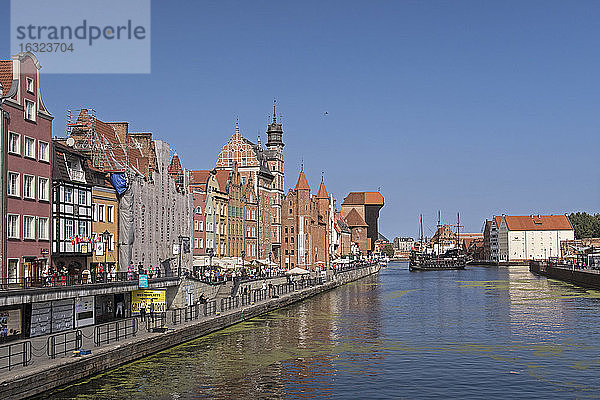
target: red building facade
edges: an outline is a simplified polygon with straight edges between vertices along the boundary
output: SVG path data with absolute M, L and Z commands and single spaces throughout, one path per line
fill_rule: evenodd
M 2 87 L 2 141 L 3 207 L 2 264 L 0 275 L 2 279 L 8 282 L 15 282 L 23 278 L 40 278 L 49 265 L 50 256 L 51 222 L 51 168 L 52 116 L 43 104 L 40 88 L 39 73 L 41 67 L 35 56 L 30 53 L 19 53 L 10 60 L 0 60 L 0 83 Z

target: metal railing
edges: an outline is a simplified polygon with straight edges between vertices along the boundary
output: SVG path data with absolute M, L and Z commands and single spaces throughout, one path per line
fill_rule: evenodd
M 222 298 L 220 304 L 221 308 L 221 312 L 223 312 L 234 309 L 239 307 L 240 301 L 238 296 L 233 297 L 223 298 Z
M 0 346 L 0 371 L 7 369 L 10 371 L 13 368 L 18 365 L 27 366 L 31 361 L 32 356 L 31 341 L 24 341 L 24 342 L 9 344 Z
M 138 322 L 137 318 L 130 318 L 121 320 L 114 321 L 100 325 L 95 326 L 94 331 L 94 342 L 95 346 L 99 346 L 102 344 L 107 344 L 131 337 L 135 337 L 138 331 Z
M 252 299 L 251 293 L 247 292 L 249 293 L 242 294 L 239 296 L 241 300 L 241 305 L 243 306 L 247 306 L 251 304 L 251 297 Z
M 194 320 L 198 319 L 200 315 L 200 308 L 198 304 L 194 304 L 187 307 L 179 308 L 171 310 L 171 319 L 173 324 L 175 325 Z
M 152 319 L 151 315 L 146 315 L 146 328 L 147 332 L 154 332 L 166 329 L 165 328 L 166 322 L 166 311 L 161 313 L 155 313 Z
M 113 275 L 109 273 L 98 273 L 85 276 L 77 275 L 54 274 L 42 277 L 29 277 L 9 278 L 3 277 L 0 281 L 0 290 L 10 290 L 36 288 L 58 287 L 69 286 L 118 282 L 137 281 L 139 277 L 139 273 L 117 272 Z M 164 271 L 159 274 L 155 273 L 152 276 L 148 275 L 149 279 L 170 278 L 177 276 L 177 274 L 171 271 L 165 275 Z
M 267 289 L 257 289 L 253 290 L 253 300 L 256 304 L 257 301 L 261 301 L 267 298 Z
M 82 343 L 82 334 L 81 330 L 76 330 L 72 331 L 64 332 L 52 335 L 47 340 L 47 355 L 54 360 L 57 356 L 65 355 L 73 351 L 81 349 Z
M 213 301 L 208 301 L 204 304 L 203 305 L 203 312 L 204 316 L 206 316 L 215 315 L 217 310 L 216 309 L 216 300 L 211 300 Z

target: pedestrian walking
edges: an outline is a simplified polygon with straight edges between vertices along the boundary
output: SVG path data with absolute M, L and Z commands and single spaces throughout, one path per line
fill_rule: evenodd
M 154 314 L 155 306 L 153 300 L 154 299 L 150 299 L 149 312 L 150 310 L 150 317 L 153 324 L 154 322 Z
M 139 306 L 141 319 L 143 321 L 147 320 L 146 319 L 146 304 L 144 300 L 143 299 Z

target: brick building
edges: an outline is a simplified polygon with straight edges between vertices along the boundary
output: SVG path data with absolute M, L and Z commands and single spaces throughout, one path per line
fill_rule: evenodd
M 361 219 L 356 218 L 353 214 L 351 220 L 356 223 L 362 223 L 363 220 L 366 225 L 366 243 L 362 248 L 366 248 L 366 252 L 371 252 L 374 250 L 375 242 L 379 239 L 378 224 L 379 210 L 384 206 L 384 197 L 378 192 L 351 192 L 346 197 L 342 204 L 342 214 L 344 218 L 348 217 L 353 209 Z M 362 240 L 362 233 L 356 232 L 358 239 Z M 353 226 L 349 221 L 349 226 Z M 361 247 L 361 252 L 364 251 Z
M 253 181 L 257 207 L 257 222 L 258 226 L 256 238 L 257 248 L 257 259 L 265 263 L 275 263 L 281 266 L 281 207 L 284 191 L 284 184 L 282 126 L 277 121 L 274 108 L 273 120 L 267 127 L 268 143 L 264 149 L 259 138 L 255 144 L 242 136 L 238 124 L 236 123 L 235 131 L 228 143 L 224 145 L 217 158 L 216 169 L 231 171 L 236 164 L 240 174 L 241 185 L 246 187 L 249 181 Z
M 301 170 L 294 190 L 290 189 L 284 199 L 282 215 L 283 231 L 283 242 L 282 246 L 285 268 L 291 268 L 298 267 L 311 270 L 316 266 L 329 267 L 331 259 L 329 249 L 330 234 L 329 225 L 329 212 L 330 198 L 322 181 L 317 195 L 311 195 L 311 190 L 305 175 Z
M 51 167 L 52 116 L 44 105 L 41 95 L 39 73 L 41 67 L 37 59 L 31 52 L 17 54 L 10 60 L 0 60 L 0 117 L 2 187 L 2 253 L 0 259 L 0 277 L 2 281 L 15 282 L 22 278 L 39 278 L 49 265 L 50 251 L 51 201 L 50 197 Z

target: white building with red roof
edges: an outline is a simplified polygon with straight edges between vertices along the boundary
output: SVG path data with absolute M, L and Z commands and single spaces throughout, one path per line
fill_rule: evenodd
M 500 262 L 510 262 L 537 259 L 547 259 L 551 257 L 561 257 L 560 246 L 561 240 L 574 240 L 574 230 L 566 215 L 544 215 L 512 216 L 502 215 L 499 222 L 498 235 L 498 250 Z

